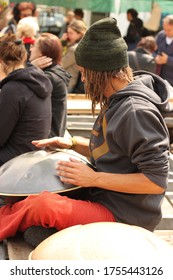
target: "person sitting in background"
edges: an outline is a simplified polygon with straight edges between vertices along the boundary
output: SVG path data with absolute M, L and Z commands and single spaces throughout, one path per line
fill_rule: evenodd
M 15 34 L 6 34 L 0 38 L 0 90 L 1 88 L 0 97 L 0 166 L 9 160 L 23 153 L 36 150 L 34 146 L 30 142 L 34 139 L 38 139 L 38 137 L 48 137 L 50 132 L 51 122 L 51 99 L 52 85 L 48 78 L 44 75 L 43 71 L 34 66 L 25 68 L 25 65 L 27 57 L 27 53 L 24 45 L 21 40 L 17 38 Z
M 84 13 L 82 9 L 78 8 L 74 9 L 74 15 L 75 19 L 79 20 L 83 20 L 84 16 Z
M 65 22 L 62 26 L 61 30 L 59 34 L 59 38 L 61 38 L 64 33 L 67 33 L 67 29 L 69 24 L 71 23 L 74 18 L 74 12 L 70 10 L 70 11 L 67 12 L 67 14 L 65 18 Z
M 67 89 L 70 79 L 71 75 L 65 71 L 61 65 L 62 57 L 62 45 L 60 39 L 56 36 L 52 34 L 48 33 L 42 33 L 36 40 L 34 45 L 31 46 L 30 62 L 34 65 L 42 68 L 45 74 L 50 80 L 52 84 L 53 88 L 52 93 L 52 118 L 51 131 L 49 137 L 60 136 L 64 136 L 66 128 L 67 116 Z M 51 58 L 51 63 L 47 63 L 50 65 L 44 67 L 44 61 L 48 62 L 47 58 Z
M 143 37 L 137 45 L 137 48 L 131 51 L 128 51 L 129 63 L 130 67 L 134 70 L 133 71 L 139 70 L 143 70 L 155 73 L 156 69 L 156 65 L 155 60 L 152 54 L 156 51 L 157 47 L 157 45 L 154 37 L 152 36 L 145 36 L 147 37 Z
M 81 40 L 85 33 L 87 28 L 84 22 L 80 20 L 73 20 L 68 26 L 67 33 L 65 33 L 61 39 L 63 42 L 65 39 L 66 44 L 64 47 L 63 55 L 62 60 L 62 65 L 65 70 L 69 72 L 72 76 L 68 88 L 68 92 L 71 93 L 76 93 L 83 92 L 84 94 L 84 87 L 82 82 L 81 81 L 80 77 L 80 73 L 77 67 L 74 53 L 77 46 L 80 40 Z
M 8 3 L 4 1 L 3 3 L 1 0 L 0 5 L 0 33 L 1 31 L 2 30 L 7 26 L 9 21 L 11 20 L 12 16 L 12 9 L 11 5 L 8 5 Z
M 37 20 L 33 17 L 28 16 L 23 18 L 18 22 L 16 30 L 16 36 L 19 38 L 21 38 L 24 44 L 28 54 L 27 61 L 29 60 L 30 54 L 30 46 L 34 44 L 35 42 L 35 40 L 39 32 L 39 26 Z
M 143 28 L 143 21 L 139 18 L 138 17 L 138 12 L 134 9 L 132 8 L 127 10 L 127 20 L 129 21 L 129 25 L 128 27 L 126 36 L 124 38 L 128 46 L 128 50 L 132 50 L 136 48 L 137 44 L 140 40 L 142 36 Z
M 162 30 L 158 33 L 156 37 L 156 41 L 158 48 L 157 48 L 155 60 L 157 64 L 157 66 L 156 70 L 157 74 L 161 76 L 161 77 L 169 82 L 172 87 L 173 85 L 173 15 L 167 15 L 163 20 L 163 30 Z
M 31 2 L 21 2 L 14 5 L 12 12 L 12 18 L 9 22 L 7 27 L 4 28 L 1 32 L 4 34 L 9 32 L 10 30 L 13 33 L 17 32 L 16 31 L 16 27 L 20 19 L 24 18 L 25 17 L 31 16 L 33 17 L 37 17 L 37 12 L 35 3 Z
M 25 17 L 31 16 L 36 17 L 37 15 L 36 4 L 33 2 L 20 2 L 15 5 L 13 11 L 15 21 L 16 19 L 17 24 L 19 20 Z

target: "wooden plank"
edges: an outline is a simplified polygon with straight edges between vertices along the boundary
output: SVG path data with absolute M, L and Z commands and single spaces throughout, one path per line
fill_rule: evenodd
M 170 200 L 170 197 L 172 197 L 171 192 L 166 192 L 166 194 L 161 207 L 162 211 L 162 219 L 158 225 L 157 225 L 156 229 L 159 230 L 173 230 L 173 205 Z
M 173 230 L 173 215 L 172 215 L 166 214 L 168 215 L 163 215 L 163 217 L 159 224 L 157 225 L 156 229 L 159 230 Z
M 4 241 L 0 241 L 0 260 L 7 260 L 8 259 L 8 255 L 6 249 L 5 242 Z
M 173 192 L 173 178 L 170 178 L 169 177 L 168 184 L 168 191 Z M 172 175 L 170 176 L 172 177 Z
M 91 101 L 86 99 L 86 100 L 73 99 L 69 99 L 68 101 L 67 99 L 67 113 L 70 114 L 88 114 L 92 115 L 92 108 Z M 99 105 L 97 105 L 95 110 L 95 114 L 98 114 L 100 110 L 100 109 Z
M 166 197 L 172 207 L 173 207 L 173 191 L 170 191 L 166 192 Z
M 95 121 L 97 117 L 98 116 L 86 115 L 67 115 L 67 121 L 70 122 L 77 122 L 82 124 L 85 123 L 89 123 L 93 124 Z
M 80 94 L 68 93 L 67 98 L 68 99 L 87 99 L 85 94 Z
M 29 255 L 30 253 L 34 248 L 24 241 L 22 235 L 18 234 L 14 237 L 10 238 L 7 239 L 7 248 L 8 256 L 9 260 L 28 260 Z
M 173 215 L 173 206 L 170 202 L 170 194 L 167 192 L 166 191 L 165 197 L 163 201 L 162 206 L 161 205 L 162 209 L 163 215 L 167 215 L 168 214 Z
M 155 230 L 154 233 L 155 234 L 160 238 L 167 242 L 171 245 L 173 246 L 173 230 Z
M 68 94 L 67 103 L 67 113 L 70 114 L 81 114 L 85 115 L 88 114 L 92 115 L 92 101 L 87 98 L 86 98 L 85 94 Z M 100 110 L 100 106 L 99 103 L 96 107 L 95 112 L 95 114 L 98 114 Z
M 90 138 L 93 125 L 96 119 L 96 115 L 94 118 L 92 115 L 84 115 L 82 114 L 78 115 L 74 114 L 72 115 L 68 115 L 67 118 L 67 129 L 73 137 L 74 136 L 80 136 L 88 138 Z
M 92 114 L 92 112 L 91 108 L 92 108 L 91 104 L 92 104 L 91 100 L 87 99 L 85 94 L 77 94 L 69 93 L 67 97 L 67 108 L 68 114 Z M 100 110 L 100 106 L 99 103 L 96 107 L 96 112 L 94 113 L 98 114 Z M 165 118 L 169 124 L 172 123 L 173 118 Z M 170 98 L 170 105 L 172 109 L 173 107 L 173 98 Z

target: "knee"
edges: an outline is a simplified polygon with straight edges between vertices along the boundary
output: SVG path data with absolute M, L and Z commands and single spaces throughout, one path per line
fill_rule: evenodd
M 55 196 L 58 194 L 53 194 L 47 191 L 45 191 L 37 195 L 32 195 L 28 196 L 28 198 L 27 199 L 30 206 L 34 212 L 41 213 L 39 212 L 43 213 L 44 210 L 50 208 L 52 204 L 51 202 L 52 198 L 52 195 Z

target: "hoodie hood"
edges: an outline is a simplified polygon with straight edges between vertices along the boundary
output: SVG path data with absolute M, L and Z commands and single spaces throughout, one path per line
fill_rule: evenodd
M 134 77 L 134 81 L 127 86 L 126 88 L 111 96 L 110 100 L 110 102 L 112 98 L 119 99 L 119 100 L 126 97 L 133 96 L 139 96 L 153 103 L 159 110 L 161 114 L 165 117 L 170 115 L 173 114 L 173 110 L 170 109 L 169 101 L 170 95 L 170 90 L 171 88 L 168 82 L 163 79 L 157 75 L 149 72 L 143 71 L 135 71 L 134 73 L 133 71 Z
M 56 75 L 61 79 L 62 79 L 67 87 L 68 87 L 70 80 L 71 76 L 72 77 L 70 73 L 65 70 L 62 66 L 58 65 L 52 65 L 44 69 L 45 74 L 47 70 L 48 71 L 51 72 Z
M 8 82 L 16 81 L 24 84 L 28 86 L 27 87 L 39 97 L 44 99 L 45 98 L 51 94 L 52 90 L 52 85 L 50 81 L 45 75 L 43 71 L 37 67 L 33 66 L 29 67 L 27 67 L 23 69 L 19 69 L 12 72 L 4 79 L 2 80 L 0 84 L 0 88 L 1 88 Z

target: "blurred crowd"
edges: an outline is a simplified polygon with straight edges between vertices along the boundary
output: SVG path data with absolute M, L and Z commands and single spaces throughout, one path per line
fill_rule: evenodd
M 128 46 L 129 56 L 129 61 L 130 65 L 134 71 L 139 70 L 151 71 L 152 72 L 158 74 L 165 79 L 173 86 L 173 79 L 171 74 L 172 70 L 173 45 L 172 41 L 173 35 L 173 15 L 169 15 L 164 18 L 162 22 L 162 30 L 159 29 L 154 31 L 144 26 L 147 26 L 139 16 L 137 10 L 133 8 L 127 9 L 127 19 L 129 23 L 126 34 L 124 38 Z M 81 80 L 80 74 L 75 64 L 74 51 L 78 43 L 86 31 L 87 29 L 87 25 L 84 21 L 84 10 L 77 8 L 73 10 L 68 10 L 66 15 L 64 17 L 63 23 L 58 34 L 55 35 L 60 39 L 62 46 L 62 59 L 61 63 L 65 70 L 67 70 L 71 75 L 71 79 L 68 88 L 68 92 L 79 93 L 84 93 L 84 86 Z M 36 6 L 33 2 L 21 2 L 13 5 L 1 7 L 1 13 L 0 24 L 1 36 L 4 34 L 9 32 L 16 33 L 17 37 L 22 38 L 28 53 L 28 59 L 29 61 L 30 49 L 30 45 L 32 45 L 37 37 L 42 33 L 38 21 L 38 12 Z M 155 25 L 158 24 L 157 7 L 155 7 L 152 12 L 155 17 Z
M 82 9 L 69 10 L 64 18 L 64 22 L 58 35 L 53 34 L 49 32 L 41 32 L 38 20 L 38 14 L 36 5 L 32 2 L 21 2 L 11 6 L 1 6 L 0 28 L 1 28 L 0 36 L 2 43 L 0 43 L 0 50 L 4 43 L 15 43 L 15 48 L 7 47 L 2 51 L 9 52 L 6 56 L 0 55 L 1 65 L 5 65 L 0 76 L 1 80 L 6 77 L 13 71 L 9 66 L 11 62 L 8 58 L 14 56 L 14 65 L 13 70 L 27 67 L 31 72 L 32 66 L 40 70 L 51 82 L 52 87 L 51 96 L 51 109 L 52 113 L 51 122 L 51 131 L 44 136 L 48 137 L 57 136 L 63 136 L 66 130 L 67 114 L 67 93 L 85 93 L 84 83 L 81 78 L 81 74 L 75 60 L 75 51 L 80 41 L 87 31 L 87 25 L 84 20 L 84 13 Z M 157 74 L 169 83 L 169 87 L 173 86 L 173 15 L 169 15 L 164 18 L 162 24 L 162 29 L 158 32 L 154 33 L 145 27 L 142 19 L 139 18 L 137 10 L 132 8 L 127 10 L 127 18 L 129 25 L 124 39 L 128 47 L 128 52 L 129 64 L 133 71 L 139 71 L 137 70 L 148 71 Z M 26 51 L 26 61 L 19 55 L 18 50 L 21 41 L 24 46 Z M 3 92 L 3 83 L 1 83 L 1 92 Z M 32 135 L 32 140 L 36 136 Z M 22 152 L 18 151 L 15 155 Z

